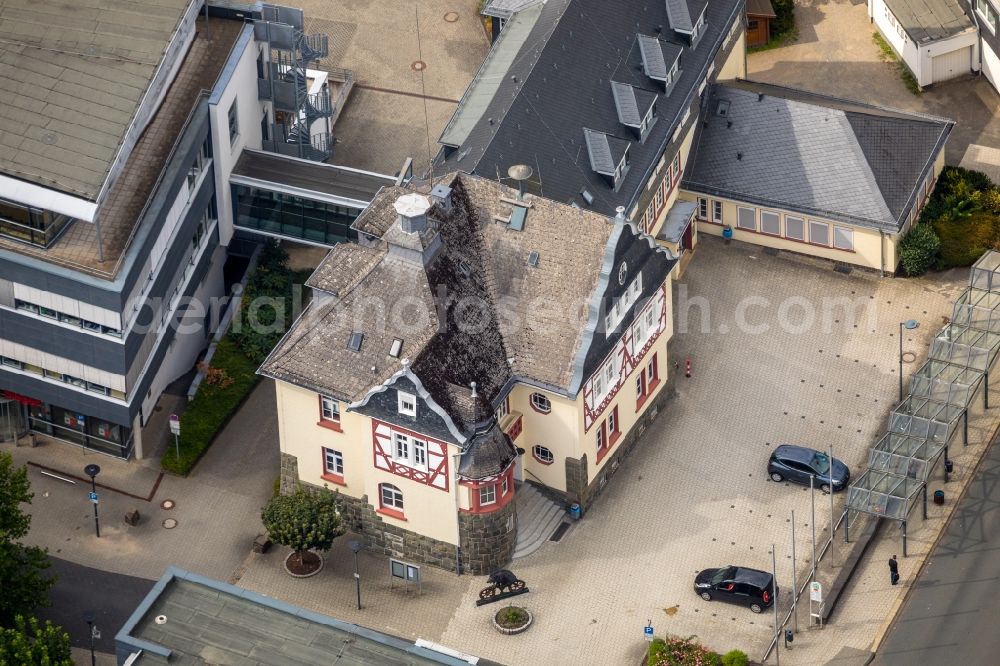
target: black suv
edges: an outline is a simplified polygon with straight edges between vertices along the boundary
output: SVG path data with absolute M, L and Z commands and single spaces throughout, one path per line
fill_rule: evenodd
M 768 462 L 768 476 L 775 482 L 788 481 L 805 485 L 810 485 L 810 477 L 814 477 L 814 484 L 824 492 L 830 492 L 830 458 L 828 454 L 800 446 L 783 444 L 775 448 Z M 838 491 L 845 489 L 850 481 L 850 471 L 842 461 L 834 458 L 832 474 L 833 490 Z
M 753 613 L 761 613 L 772 605 L 778 593 L 778 589 L 771 573 L 758 570 L 730 565 L 726 567 L 702 570 L 695 578 L 694 591 L 705 601 L 718 600 L 748 606 Z

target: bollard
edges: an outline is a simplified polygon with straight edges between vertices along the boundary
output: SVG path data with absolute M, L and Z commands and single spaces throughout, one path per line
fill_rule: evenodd
M 685 378 L 691 378 L 692 374 L 691 366 L 691 362 L 690 358 L 685 360 Z

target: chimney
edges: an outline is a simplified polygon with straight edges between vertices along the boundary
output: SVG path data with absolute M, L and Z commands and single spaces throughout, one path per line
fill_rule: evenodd
M 477 390 L 477 385 L 474 381 L 470 383 L 471 392 L 471 396 L 474 400 L 478 397 Z
M 625 217 L 625 206 L 617 206 L 616 211 L 615 222 L 625 222 L 626 218 Z
M 427 217 L 427 212 L 431 204 L 427 197 L 416 193 L 408 193 L 399 197 L 394 204 L 400 226 L 405 233 L 418 234 L 426 230 L 428 224 Z
M 439 184 L 434 186 L 430 194 L 432 202 L 439 205 L 443 211 L 447 212 L 451 210 L 452 206 L 451 193 L 452 195 L 452 189 L 442 184 Z

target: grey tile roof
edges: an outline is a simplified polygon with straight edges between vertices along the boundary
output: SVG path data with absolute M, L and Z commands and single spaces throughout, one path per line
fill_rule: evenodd
M 612 81 L 611 85 L 619 120 L 624 125 L 635 128 L 639 128 L 643 119 L 657 98 L 656 93 L 624 83 Z
M 141 3 L 49 0 L 0 0 L 0 89 L 5 92 L 0 117 L 0 173 L 92 200 L 96 199 L 176 27 L 192 0 L 145 0 Z
M 777 17 L 770 0 L 747 0 L 746 6 L 747 6 L 746 12 L 748 16 L 760 16 L 773 18 Z
M 617 163 L 612 154 L 607 134 L 584 128 L 584 135 L 591 166 L 596 173 L 613 176 Z
M 469 479 L 482 479 L 497 475 L 504 471 L 516 457 L 517 452 L 509 437 L 498 426 L 494 418 L 488 426 L 476 433 L 470 440 L 459 462 L 458 473 L 463 477 Z
M 744 0 L 715 0 L 707 5 L 707 25 L 693 49 L 687 45 L 687 39 L 669 30 L 665 0 L 547 0 L 530 34 L 515 56 L 509 58 L 511 65 L 498 84 L 492 99 L 454 150 L 443 151 L 436 168 L 476 173 L 491 178 L 504 175 L 512 164 L 527 164 L 536 167 L 533 182 L 526 183 L 527 190 L 558 201 L 583 204 L 579 193 L 585 188 L 595 196 L 592 209 L 611 216 L 619 204 L 628 208 L 638 200 L 651 173 L 689 105 L 730 28 L 741 19 Z M 618 189 L 590 168 L 583 128 L 624 138 L 609 82 L 614 80 L 660 93 L 663 85 L 645 76 L 637 34 L 656 35 L 658 26 L 660 41 L 670 45 L 672 54 L 681 53 L 681 71 L 673 88 L 657 102 L 659 118 L 642 144 L 635 140 L 629 152 L 632 165 Z M 465 97 L 455 114 L 464 114 Z
M 693 29 L 693 23 L 686 0 L 666 0 L 666 9 L 670 27 L 676 31 L 691 32 Z
M 885 0 L 886 4 L 907 33 L 919 45 L 947 38 L 974 28 L 973 22 L 967 14 L 959 0 Z
M 658 80 L 665 80 L 668 70 L 665 58 L 661 44 L 663 44 L 658 38 L 642 34 L 638 34 L 636 38 L 642 60 L 644 71 L 648 77 Z
M 512 231 L 501 220 L 509 216 L 515 191 L 488 179 L 455 174 L 441 180 L 453 188 L 450 214 L 437 205 L 429 212 L 444 241 L 440 256 L 426 269 L 394 257 L 381 238 L 396 219 L 392 203 L 408 189 L 397 187 L 383 189 L 357 221 L 357 226 L 378 237 L 375 248 L 346 243 L 333 249 L 308 283 L 338 296 L 317 292 L 305 313 L 263 364 L 261 374 L 354 402 L 398 372 L 401 360 L 387 357 L 393 338 L 404 339 L 403 357 L 412 360 L 412 370 L 432 396 L 459 424 L 469 425 L 471 406 L 465 388 L 475 381 L 484 404 L 491 404 L 513 375 L 568 392 L 573 376 L 575 358 L 583 343 L 583 327 L 579 325 L 580 308 L 586 308 L 597 285 L 613 226 L 606 216 L 525 194 L 529 207 L 523 231 Z M 351 331 L 364 331 L 364 342 L 358 354 L 344 349 Z M 532 268 L 526 261 L 530 252 L 539 252 L 539 264 Z M 484 303 L 485 307 L 456 307 L 460 303 Z
M 921 182 L 941 150 L 953 124 L 944 120 L 748 82 L 734 85 L 713 85 L 682 187 L 691 190 L 810 214 L 894 232 L 905 220 Z M 724 118 L 715 112 L 719 101 L 729 101 L 729 111 Z M 779 96 L 788 91 L 792 97 Z

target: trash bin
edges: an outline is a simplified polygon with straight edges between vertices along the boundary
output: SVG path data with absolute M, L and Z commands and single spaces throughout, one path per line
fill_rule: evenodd
M 577 503 L 572 503 L 569 508 L 570 517 L 574 520 L 578 520 L 581 518 L 582 514 L 581 506 Z
M 943 505 L 945 496 L 943 490 L 936 490 L 933 494 L 933 500 L 934 504 L 939 505 Z
M 723 230 L 722 234 L 724 239 L 728 240 L 733 238 L 734 233 L 732 227 L 726 226 Z
M 950 473 L 949 474 L 953 472 L 953 461 L 951 460 L 946 460 L 945 463 L 945 469 L 946 473 Z

